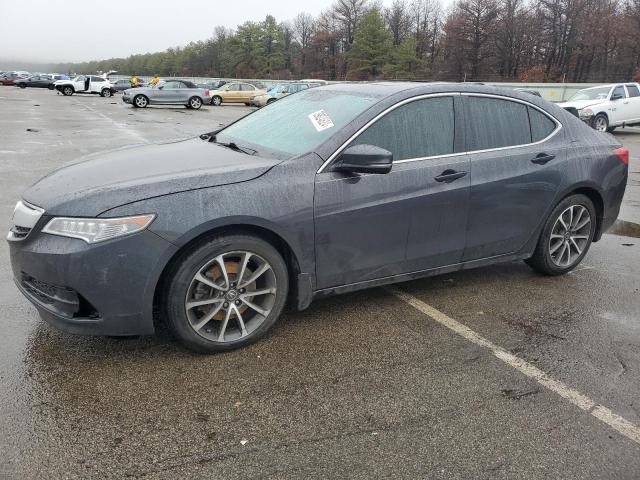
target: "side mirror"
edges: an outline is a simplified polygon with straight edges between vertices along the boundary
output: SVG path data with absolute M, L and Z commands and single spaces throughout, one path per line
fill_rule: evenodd
M 372 145 L 363 144 L 351 146 L 342 152 L 333 168 L 334 171 L 340 171 L 358 173 L 362 173 L 385 174 L 390 172 L 392 168 L 393 157 L 392 153 L 382 148 Z
M 619 100 L 623 98 L 622 95 L 618 94 L 613 94 L 611 97 L 611 101 L 614 101 Z

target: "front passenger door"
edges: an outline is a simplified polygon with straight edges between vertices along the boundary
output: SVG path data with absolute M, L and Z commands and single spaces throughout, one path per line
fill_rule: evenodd
M 469 164 L 466 155 L 456 153 L 454 95 L 415 99 L 397 106 L 375 121 L 348 145 L 365 144 L 378 146 L 393 153 L 393 168 L 388 174 L 357 174 L 332 171 L 330 167 L 316 176 L 315 202 L 316 268 L 317 285 L 319 289 L 393 276 L 458 263 L 464 250 L 469 188 Z

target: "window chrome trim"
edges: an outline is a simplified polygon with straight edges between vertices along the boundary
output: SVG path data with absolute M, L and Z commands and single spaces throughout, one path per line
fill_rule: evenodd
M 449 92 L 445 93 L 425 94 L 406 99 L 391 106 L 377 115 L 362 127 L 345 142 L 324 162 L 316 173 L 323 173 L 333 160 L 356 138 L 364 131 L 383 116 L 401 106 L 411 102 L 427 98 L 454 96 L 469 96 L 493 98 L 516 102 L 529 106 L 537 110 L 549 118 L 556 124 L 556 128 L 546 137 L 538 141 L 525 144 L 516 145 L 479 150 L 465 151 L 448 154 L 432 156 L 412 158 L 392 161 L 396 164 L 436 159 L 465 155 L 497 151 L 516 148 L 526 147 L 540 144 L 550 139 L 558 133 L 562 128 L 562 123 L 552 115 L 543 109 L 527 101 L 502 95 L 466 92 Z

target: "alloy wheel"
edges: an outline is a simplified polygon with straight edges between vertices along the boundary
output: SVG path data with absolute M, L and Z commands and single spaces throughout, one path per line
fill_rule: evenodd
M 192 98 L 190 101 L 190 106 L 194 109 L 198 109 L 201 107 L 202 103 L 200 99 L 198 98 Z
M 565 268 L 573 265 L 581 258 L 582 254 L 589 243 L 591 234 L 591 216 L 587 208 L 581 205 L 571 205 L 562 212 L 556 221 L 551 231 L 549 243 L 549 253 L 553 262 L 556 266 Z
M 137 107 L 143 108 L 147 106 L 147 99 L 143 96 L 140 95 L 135 98 L 134 101 Z
M 606 132 L 608 125 L 606 119 L 602 116 L 600 116 L 595 119 L 595 124 L 594 126 L 596 130 L 602 132 Z
M 243 339 L 259 328 L 271 312 L 275 303 L 277 290 L 276 277 L 271 265 L 262 257 L 250 251 L 232 251 L 217 256 L 200 267 L 193 277 L 187 290 L 185 301 L 185 310 L 189 324 L 196 333 L 208 340 L 220 343 L 234 342 Z

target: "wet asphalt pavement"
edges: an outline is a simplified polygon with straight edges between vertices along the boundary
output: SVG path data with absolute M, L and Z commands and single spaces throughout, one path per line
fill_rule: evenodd
M 47 326 L 13 285 L 6 242 L 0 243 L 0 478 L 424 478 L 497 479 L 571 478 L 640 479 L 640 444 L 492 355 L 490 351 L 454 333 L 394 295 L 390 289 L 378 288 L 315 302 L 306 312 L 287 312 L 267 338 L 243 350 L 208 357 L 184 351 L 164 330 L 154 337 L 120 339 L 69 336 Z M 620 235 L 606 234 L 590 251 L 582 265 L 567 277 L 538 277 L 521 261 L 401 284 L 397 287 L 428 304 L 635 425 L 640 425 L 640 237 L 634 225 L 640 223 L 640 130 L 626 129 L 615 136 L 632 151 L 629 183 L 621 216 Z M 243 106 L 204 107 L 201 111 L 156 107 L 138 111 L 115 99 L 82 96 L 64 97 L 53 92 L 0 87 L 0 217 L 7 224 L 21 191 L 49 171 L 80 156 L 125 145 L 183 138 L 214 129 L 252 110 Z

